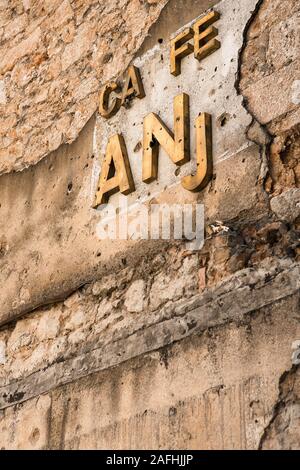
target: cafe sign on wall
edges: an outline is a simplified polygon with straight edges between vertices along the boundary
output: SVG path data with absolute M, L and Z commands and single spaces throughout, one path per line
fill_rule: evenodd
M 246 24 L 255 1 L 246 0 L 242 6 L 235 0 L 218 3 L 214 10 L 210 10 L 176 32 L 167 44 L 160 43 L 129 67 L 123 80 L 112 80 L 103 87 L 99 96 L 99 113 L 95 130 L 94 143 L 97 158 L 93 175 L 93 208 L 114 200 L 114 195 L 122 193 L 129 198 L 143 200 L 172 185 L 180 184 L 186 191 L 199 192 L 210 182 L 214 166 L 249 145 L 244 131 L 249 123 L 249 117 L 241 105 L 242 98 L 236 94 L 235 85 L 238 55 L 242 39 L 242 26 Z

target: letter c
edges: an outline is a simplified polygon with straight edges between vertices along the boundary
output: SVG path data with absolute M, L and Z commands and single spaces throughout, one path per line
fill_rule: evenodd
M 123 101 L 120 98 L 116 97 L 109 103 L 109 99 L 112 92 L 118 89 L 118 84 L 114 82 L 110 82 L 105 85 L 102 89 L 100 93 L 99 100 L 99 112 L 101 116 L 107 119 L 115 115 L 119 110 Z

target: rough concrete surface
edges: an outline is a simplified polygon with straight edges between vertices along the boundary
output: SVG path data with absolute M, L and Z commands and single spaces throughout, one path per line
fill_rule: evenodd
M 0 190 L 3 202 L 0 207 L 3 254 L 0 278 L 4 287 L 0 309 L 0 323 L 46 303 L 60 299 L 105 270 L 112 270 L 111 258 L 117 255 L 121 260 L 130 248 L 135 262 L 139 253 L 144 254 L 144 248 L 129 240 L 102 241 L 97 238 L 97 224 L 101 219 L 101 213 L 91 208 L 97 180 L 100 157 L 107 140 L 99 119 L 95 125 L 93 117 L 73 145 L 64 146 L 25 171 L 3 175 Z M 243 30 L 239 17 L 247 21 L 255 1 L 248 1 L 234 13 L 234 1 L 224 12 L 224 21 L 232 26 L 228 41 L 225 30 L 219 30 L 227 48 L 216 59 L 212 56 L 207 59 L 207 70 L 197 71 L 197 61 L 193 58 L 185 63 L 185 80 L 176 85 L 178 92 L 191 89 L 191 122 L 196 118 L 198 106 L 214 115 L 215 176 L 212 184 L 201 193 L 192 194 L 183 189 L 174 175 L 174 165 L 162 154 L 158 184 L 146 185 L 141 183 L 141 155 L 132 151 L 141 137 L 141 125 L 134 126 L 133 118 L 137 112 L 142 117 L 150 109 L 157 112 L 162 104 L 150 90 L 156 79 L 159 85 L 164 83 L 160 77 L 161 66 L 159 62 L 162 48 L 167 61 L 162 70 L 165 76 L 168 67 L 166 46 L 150 51 L 151 62 L 146 52 L 146 63 L 141 67 L 146 75 L 150 63 L 154 63 L 155 70 L 149 78 L 144 80 L 146 91 L 149 97 L 139 103 L 135 102 L 131 109 L 119 112 L 109 125 L 111 133 L 124 131 L 124 124 L 130 129 L 125 136 L 127 142 L 137 190 L 128 199 L 130 204 L 139 197 L 169 203 L 204 202 L 208 224 L 218 220 L 229 220 L 239 217 L 241 213 L 257 211 L 257 217 L 268 210 L 262 187 L 256 184 L 261 175 L 261 154 L 257 144 L 247 141 L 246 130 L 251 121 L 251 117 L 242 106 L 242 97 L 237 96 L 234 87 L 238 50 L 242 46 Z M 168 106 L 161 107 L 162 117 L 170 127 L 170 110 L 175 92 L 175 83 L 172 79 L 168 95 Z M 219 119 L 227 109 L 231 111 L 225 126 L 220 126 Z M 197 73 L 202 74 L 200 93 L 197 88 Z M 233 52 L 227 44 L 232 36 L 234 43 Z M 216 62 L 221 61 L 218 72 L 214 72 Z M 194 148 L 194 134 L 192 125 L 191 134 Z M 221 2 L 219 9 L 224 9 L 225 2 Z M 189 79 L 191 72 L 196 79 Z M 208 97 L 213 90 L 215 96 Z M 208 80 L 204 89 L 205 76 Z M 21 187 L 16 195 L 15 188 Z
M 80 1 L 4 0 L 0 2 L 0 430 L 0 448 L 5 449 L 278 449 L 299 449 L 300 411 L 299 365 L 293 363 L 293 344 L 300 340 L 299 280 L 300 262 L 300 127 L 299 24 L 300 6 L 298 0 L 168 0 Z M 205 244 L 199 251 L 188 250 L 185 240 L 172 241 L 98 240 L 97 226 L 102 214 L 91 206 L 108 137 L 115 132 L 124 133 L 137 190 L 127 198 L 133 205 L 138 198 L 157 203 L 204 203 L 205 213 Z M 191 124 L 201 110 L 213 114 L 214 175 L 206 188 L 197 194 L 184 191 L 179 180 L 194 167 L 195 150 L 194 133 L 191 125 L 192 163 L 178 170 L 161 151 L 159 181 L 146 186 L 141 180 L 142 117 L 155 111 L 172 130 L 172 103 L 175 95 L 184 91 L 191 96 Z M 221 48 L 200 63 L 191 55 L 182 61 L 182 75 L 174 77 L 168 73 L 170 37 L 213 7 L 222 14 L 218 24 Z M 133 100 L 108 122 L 97 113 L 98 95 L 104 82 L 122 79 L 130 63 L 140 66 L 146 93 L 144 100 Z

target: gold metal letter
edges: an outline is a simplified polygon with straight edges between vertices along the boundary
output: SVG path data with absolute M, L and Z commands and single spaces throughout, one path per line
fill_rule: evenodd
M 144 118 L 143 152 L 142 179 L 145 183 L 149 183 L 157 179 L 158 171 L 158 165 L 159 145 L 161 145 L 172 161 L 178 165 L 182 165 L 190 160 L 189 118 L 189 96 L 184 93 L 174 98 L 174 134 L 169 130 L 159 117 L 155 114 L 151 113 Z
M 182 180 L 182 184 L 185 189 L 194 192 L 204 189 L 211 179 L 213 172 L 212 140 L 212 125 L 211 114 L 203 113 L 196 119 L 196 135 L 197 157 L 197 171 L 195 175 L 186 176 Z
M 212 11 L 207 15 L 196 22 L 193 26 L 195 35 L 194 36 L 194 54 L 196 59 L 201 60 L 208 56 L 221 47 L 221 43 L 216 39 L 215 39 L 218 34 L 218 29 L 211 25 L 215 22 L 220 19 L 220 15 L 217 11 Z
M 123 89 L 122 96 L 122 103 L 123 105 L 127 97 L 128 98 L 129 98 L 133 96 L 137 97 L 141 99 L 145 97 L 145 93 L 141 77 L 140 72 L 138 68 L 132 65 L 128 69 L 126 81 Z
M 124 139 L 122 135 L 116 134 L 109 139 L 104 160 L 102 166 L 94 206 L 95 207 L 101 204 L 105 204 L 111 195 L 119 191 L 123 194 L 127 195 L 134 191 L 135 189 L 126 147 Z
M 194 33 L 193 29 L 187 28 L 175 38 L 171 42 L 171 47 L 170 64 L 171 74 L 175 76 L 180 75 L 181 71 L 181 59 L 187 56 L 192 53 L 194 49 L 192 45 L 187 42 L 193 37 Z
M 109 102 L 110 94 L 114 91 L 118 89 L 118 84 L 114 82 L 112 82 L 105 85 L 100 93 L 99 102 L 99 112 L 101 116 L 107 119 L 113 116 L 117 113 L 121 106 L 122 102 L 120 98 L 116 97 L 112 100 L 111 104 L 109 104 Z

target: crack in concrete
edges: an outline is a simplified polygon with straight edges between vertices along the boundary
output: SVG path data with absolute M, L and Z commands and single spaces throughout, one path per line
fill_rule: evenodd
M 259 13 L 260 9 L 264 2 L 264 0 L 258 0 L 256 6 L 243 31 L 243 43 L 238 55 L 238 64 L 236 76 L 235 87 L 237 94 L 243 96 L 242 105 L 250 116 L 252 117 L 252 121 L 247 128 L 245 133 L 248 139 L 258 145 L 261 157 L 261 169 L 258 183 L 260 180 L 270 208 L 269 196 L 265 190 L 265 182 L 270 171 L 269 162 L 270 149 L 273 139 L 267 128 L 267 126 L 262 124 L 250 109 L 247 98 L 244 96 L 240 86 L 241 78 L 241 70 L 243 62 L 243 55 L 248 43 L 248 33 L 257 16 Z
M 261 168 L 261 179 L 264 192 L 270 202 L 270 197 L 265 189 L 265 183 L 267 178 L 270 173 L 270 159 L 269 161 L 271 145 L 274 141 L 276 136 L 271 135 L 266 125 L 262 124 L 251 110 L 247 98 L 244 96 L 240 86 L 241 78 L 241 70 L 243 62 L 243 55 L 248 43 L 248 33 L 254 21 L 259 13 L 260 9 L 264 2 L 264 0 L 259 0 L 243 32 L 243 45 L 239 52 L 238 61 L 238 67 L 235 85 L 238 94 L 242 96 L 243 98 L 242 104 L 252 118 L 252 120 L 246 131 L 247 138 L 259 146 L 262 159 Z M 278 398 L 273 408 L 272 416 L 262 435 L 258 446 L 258 450 L 262 450 L 271 428 L 276 419 L 288 403 L 287 396 L 288 392 L 284 392 L 283 385 L 288 377 L 294 374 L 299 370 L 299 366 L 293 365 L 291 369 L 283 373 L 279 380 L 279 393 Z
M 290 401 L 288 398 L 288 395 L 291 389 L 284 390 L 284 385 L 289 378 L 297 373 L 300 369 L 299 365 L 293 365 L 290 370 L 285 371 L 279 378 L 279 383 L 278 387 L 279 389 L 278 398 L 273 408 L 272 416 L 268 424 L 265 428 L 259 442 L 258 450 L 263 450 L 263 446 L 276 419 L 285 408 Z

